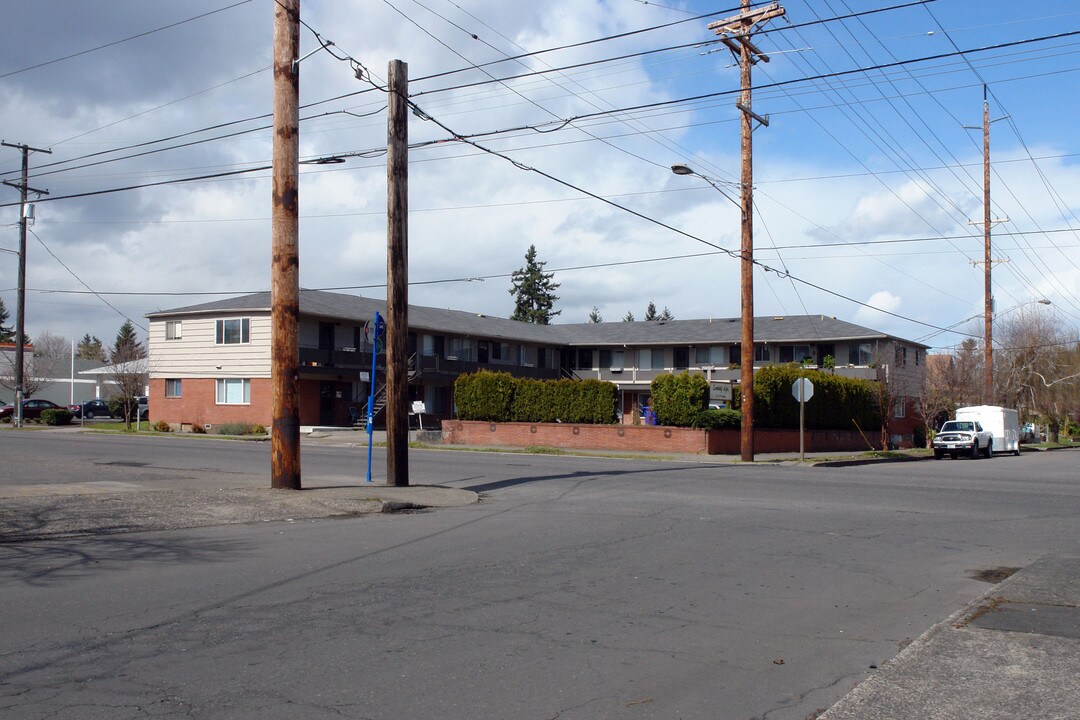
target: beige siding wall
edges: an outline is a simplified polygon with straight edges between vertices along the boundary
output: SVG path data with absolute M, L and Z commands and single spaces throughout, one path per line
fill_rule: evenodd
M 212 317 L 182 318 L 182 338 L 174 340 L 165 340 L 166 320 L 153 320 L 149 328 L 150 344 L 150 373 L 152 378 L 214 377 L 215 378 L 270 378 L 270 342 L 271 328 L 269 315 L 240 315 L 231 314 Z M 215 345 L 215 321 L 220 318 L 250 317 L 250 342 L 245 344 Z

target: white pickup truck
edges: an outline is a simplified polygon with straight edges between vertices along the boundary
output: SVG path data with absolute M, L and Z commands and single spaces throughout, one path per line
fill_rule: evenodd
M 945 454 L 949 454 L 953 459 L 957 459 L 961 453 L 968 455 L 972 458 L 977 458 L 981 452 L 986 458 L 992 457 L 993 449 L 993 434 L 985 429 L 978 421 L 968 420 L 952 420 L 944 423 L 933 440 L 932 444 L 935 459 L 941 459 Z

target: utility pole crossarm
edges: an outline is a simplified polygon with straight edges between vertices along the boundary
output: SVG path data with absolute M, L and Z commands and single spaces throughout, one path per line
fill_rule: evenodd
M 739 55 L 741 51 L 740 45 L 748 50 L 756 63 L 757 59 L 768 63 L 771 59 L 751 42 L 750 35 L 755 27 L 775 18 L 785 16 L 786 10 L 775 2 L 767 6 L 751 10 L 746 9 L 738 15 L 708 24 L 707 28 L 722 36 L 721 40 L 734 54 Z

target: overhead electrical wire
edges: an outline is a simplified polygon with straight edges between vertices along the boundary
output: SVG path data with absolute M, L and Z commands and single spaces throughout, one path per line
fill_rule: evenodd
M 53 259 L 57 262 L 82 285 L 86 288 L 89 293 L 95 296 L 102 302 L 113 310 L 118 314 L 144 331 L 148 332 L 147 328 L 132 319 L 113 305 L 100 294 L 92 289 L 85 281 L 57 256 L 39 236 L 32 229 L 27 228 L 28 232 L 35 237 L 39 243 Z
M 1080 30 L 1013 41 L 971 49 L 939 54 L 811 76 L 790 79 L 757 86 L 755 90 L 760 91 L 784 87 L 800 83 L 843 77 L 937 60 L 1038 42 L 1053 39 L 1080 35 Z M 612 110 L 581 114 L 558 122 L 578 122 L 582 120 L 622 113 L 636 112 L 641 110 L 665 107 L 737 94 L 739 90 L 727 90 L 687 97 L 636 105 Z M 177 135 L 174 139 L 220 127 L 224 127 L 269 117 L 268 113 Z M 123 147 L 127 149 L 154 144 L 167 140 L 156 140 Z M 370 88 L 340 96 L 335 99 L 371 92 L 374 88 Z M 39 166 L 38 170 L 75 160 L 67 160 Z M 111 150 L 85 155 L 81 159 L 118 151 Z M 233 133 L 203 140 L 207 142 L 233 136 Z M 306 104 L 302 107 L 307 108 L 330 101 L 325 100 Z M 0 172 L 0 176 L 14 174 L 16 170 Z M 937 0 L 922 0 L 915 5 Z M 425 93 L 416 93 L 410 97 L 417 97 Z M 190 145 L 182 144 L 169 149 Z M 340 111 L 333 111 L 325 114 L 335 114 Z M 553 72 L 565 68 L 554 68 Z M 309 117 L 322 117 L 318 115 Z M 141 156 L 136 154 L 131 157 Z
M 64 56 L 0 74 L 0 79 L 82 56 L 166 30 L 235 8 L 252 2 L 252 0 L 241 0 L 232 4 L 188 18 L 91 48 L 73 53 Z

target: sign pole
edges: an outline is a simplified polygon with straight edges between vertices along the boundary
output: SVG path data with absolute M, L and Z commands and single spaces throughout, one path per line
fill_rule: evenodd
M 805 419 L 805 402 L 813 397 L 814 387 L 812 381 L 808 378 L 803 377 L 795 380 L 791 387 L 791 391 L 794 397 L 799 403 L 799 435 L 800 461 L 805 460 L 805 445 L 804 441 Z
M 383 321 L 380 314 L 376 311 L 373 323 L 373 329 L 370 340 L 372 348 L 372 356 L 366 422 L 366 430 L 368 437 L 368 457 L 366 482 L 372 482 L 372 473 L 373 425 L 374 403 L 376 384 L 377 356 L 380 336 L 382 331 Z
M 800 417 L 800 433 L 799 437 L 800 441 L 800 461 L 805 461 L 804 436 L 804 431 L 805 425 L 804 421 L 805 401 L 802 384 L 800 387 L 799 397 Z

